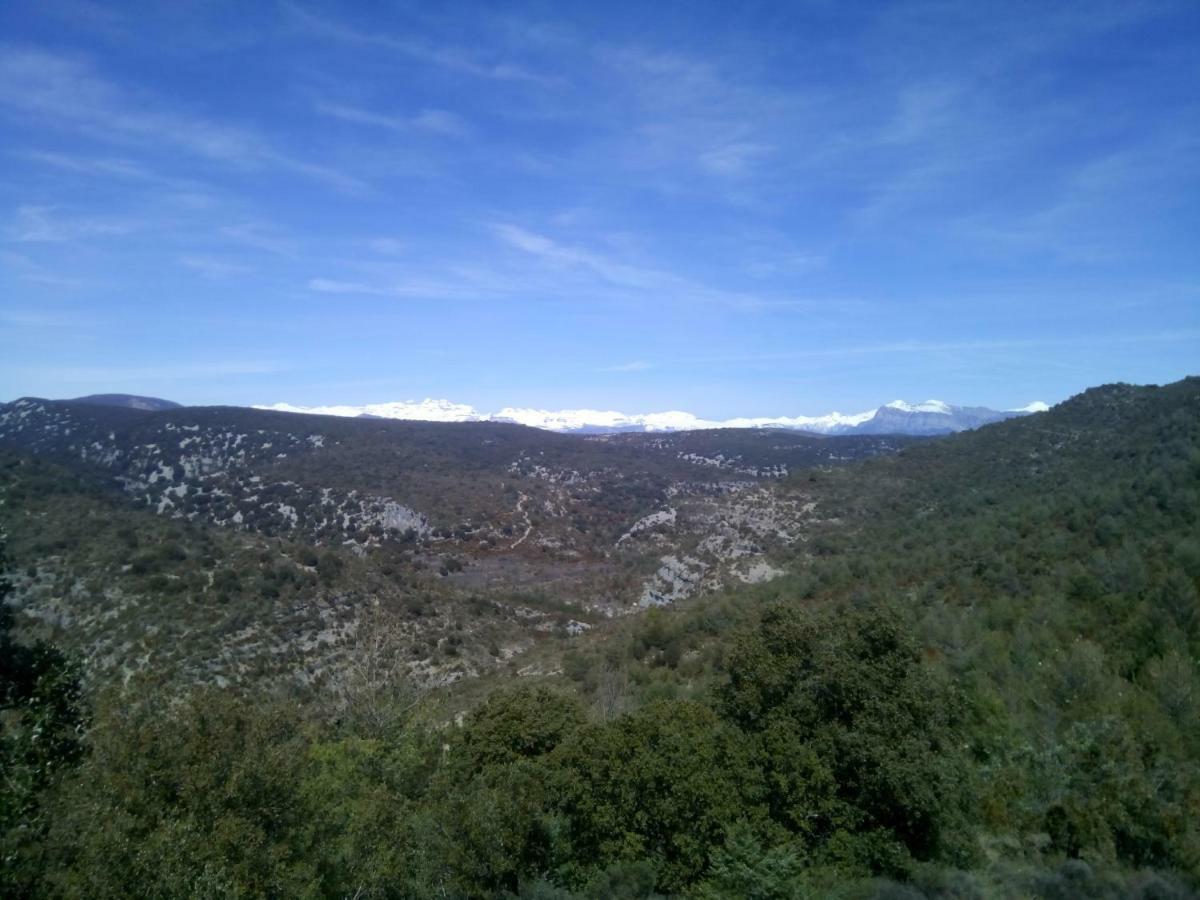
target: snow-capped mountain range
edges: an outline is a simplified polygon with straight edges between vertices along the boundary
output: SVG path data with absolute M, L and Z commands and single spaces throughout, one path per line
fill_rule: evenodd
M 853 414 L 831 413 L 819 416 L 740 418 L 713 420 L 703 419 L 687 412 L 675 411 L 632 415 L 614 411 L 580 409 L 552 411 L 539 409 L 507 407 L 494 414 L 483 413 L 470 406 L 445 400 L 427 399 L 421 401 L 392 402 L 357 406 L 300 406 L 284 403 L 254 406 L 259 409 L 308 414 L 447 422 L 509 422 L 557 432 L 592 433 L 639 432 L 665 432 L 720 428 L 777 428 L 808 431 L 822 434 L 883 433 L 927 435 L 951 433 L 1018 416 L 1044 411 L 1049 408 L 1044 402 L 1035 402 L 1021 408 L 1001 411 L 980 407 L 957 406 L 933 399 L 915 405 L 898 400 L 868 411 Z

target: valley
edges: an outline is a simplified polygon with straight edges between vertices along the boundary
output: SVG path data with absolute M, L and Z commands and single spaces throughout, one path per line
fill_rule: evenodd
M 337 676 L 364 618 L 385 618 L 403 642 L 407 673 L 422 685 L 447 684 L 491 670 L 556 667 L 526 657 L 616 618 L 782 574 L 780 559 L 794 555 L 822 514 L 815 500 L 779 493 L 791 471 L 821 470 L 898 451 L 920 439 L 900 436 L 821 436 L 777 430 L 713 430 L 668 434 L 558 435 L 511 424 L 402 422 L 310 416 L 227 407 L 156 410 L 25 399 L 0 407 L 0 452 L 9 454 L 0 479 L 0 516 L 16 566 L 13 601 L 31 632 L 84 652 L 97 679 L 147 674 L 181 683 L 248 684 L 263 678 L 307 685 Z

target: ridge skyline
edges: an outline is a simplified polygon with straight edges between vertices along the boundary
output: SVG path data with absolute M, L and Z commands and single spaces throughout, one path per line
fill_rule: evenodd
M 781 428 L 829 434 L 844 433 L 866 428 L 884 412 L 891 421 L 916 421 L 918 431 L 955 431 L 1018 415 L 1044 411 L 1050 407 L 1043 401 L 1034 401 L 1021 407 L 999 410 L 981 406 L 958 405 L 932 399 L 917 403 L 896 400 L 859 412 L 846 414 L 838 411 L 817 415 L 738 417 L 711 419 L 678 409 L 641 413 L 586 408 L 552 409 L 507 406 L 496 412 L 484 412 L 471 405 L 440 398 L 421 399 L 357 405 L 343 404 L 305 406 L 283 402 L 251 405 L 255 409 L 303 414 L 445 422 L 491 421 L 512 423 L 558 432 L 605 432 L 631 431 L 664 432 L 720 428 Z

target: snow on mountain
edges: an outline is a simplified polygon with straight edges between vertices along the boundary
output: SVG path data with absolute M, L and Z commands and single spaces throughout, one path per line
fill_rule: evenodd
M 424 400 L 371 404 L 360 406 L 326 406 L 306 407 L 280 403 L 254 408 L 288 412 L 354 417 L 369 417 L 442 422 L 490 421 L 514 423 L 556 432 L 597 433 L 629 431 L 648 432 L 666 432 L 718 428 L 781 428 L 829 434 L 865 433 L 942 434 L 976 427 L 1015 416 L 1045 411 L 1049 406 L 1037 401 L 1019 409 L 999 411 L 978 407 L 959 407 L 935 399 L 914 405 L 899 399 L 876 409 L 848 415 L 835 412 L 821 416 L 735 418 L 724 420 L 707 420 L 681 410 L 632 415 L 610 410 L 575 409 L 554 411 L 530 408 L 507 407 L 494 414 L 483 413 L 468 405 L 428 398 Z
M 365 417 L 442 422 L 486 421 L 492 418 L 481 414 L 471 406 L 448 401 L 427 398 L 421 401 L 390 402 L 360 406 L 325 406 L 305 407 L 282 403 L 267 405 L 257 405 L 252 408 L 277 411 L 346 417 Z
M 935 413 L 947 415 L 952 414 L 953 407 L 943 401 L 931 399 L 919 404 L 909 404 L 902 400 L 896 400 L 886 404 L 887 407 L 910 413 Z
M 557 431 L 605 430 L 610 431 L 635 430 L 689 430 L 715 426 L 688 413 L 680 412 L 669 412 L 645 415 L 628 415 L 620 412 L 583 409 L 553 411 L 525 408 L 514 408 L 508 407 L 491 417 L 494 421 L 507 421 L 538 428 Z
M 808 416 L 761 418 L 736 418 L 725 421 L 714 427 L 747 428 L 779 428 L 812 431 L 822 433 L 834 433 L 844 429 L 851 429 L 871 419 L 877 410 L 869 410 L 861 413 L 847 415 L 836 412 L 821 416 Z

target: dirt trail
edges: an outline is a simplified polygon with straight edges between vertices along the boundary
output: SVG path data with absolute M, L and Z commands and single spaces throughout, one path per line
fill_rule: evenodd
M 525 505 L 529 498 L 523 491 L 519 496 L 517 507 L 517 511 L 523 516 L 526 524 L 525 532 L 509 548 L 514 549 L 528 538 L 533 528 L 533 525 L 529 518 Z

